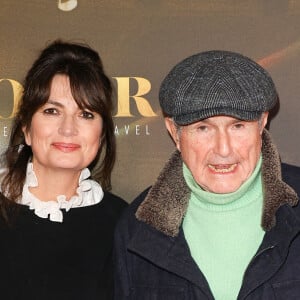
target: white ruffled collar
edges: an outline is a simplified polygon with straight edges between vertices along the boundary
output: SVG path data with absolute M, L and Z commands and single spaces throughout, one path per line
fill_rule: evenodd
M 79 179 L 79 183 L 78 187 L 76 191 L 77 195 L 72 196 L 68 201 L 65 195 L 59 195 L 56 200 L 50 201 L 42 201 L 37 198 L 29 191 L 29 187 L 34 187 L 38 186 L 38 181 L 33 169 L 33 165 L 30 161 L 27 166 L 26 177 L 25 183 L 23 188 L 22 197 L 19 203 L 25 205 L 29 206 L 29 209 L 33 210 L 36 215 L 42 218 L 48 218 L 49 215 L 49 220 L 56 222 L 63 222 L 63 214 L 61 210 L 64 209 L 68 211 L 72 208 L 88 206 L 95 205 L 101 201 L 104 195 L 103 191 L 101 187 L 98 183 L 93 180 L 86 179 L 90 176 L 90 172 L 88 168 L 83 169 L 80 175 Z

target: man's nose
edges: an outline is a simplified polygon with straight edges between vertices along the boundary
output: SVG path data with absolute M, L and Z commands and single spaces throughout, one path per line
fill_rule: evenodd
M 230 135 L 226 132 L 219 132 L 216 137 L 215 148 L 215 152 L 219 155 L 223 157 L 226 157 L 230 155 L 232 148 L 231 143 L 231 139 Z

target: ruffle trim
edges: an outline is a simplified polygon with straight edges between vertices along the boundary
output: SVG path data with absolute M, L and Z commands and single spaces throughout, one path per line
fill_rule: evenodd
M 93 180 L 89 180 L 90 172 L 88 168 L 83 169 L 80 175 L 78 188 L 76 190 L 77 195 L 72 196 L 68 201 L 65 195 L 58 195 L 56 201 L 41 201 L 36 197 L 29 191 L 29 187 L 38 187 L 38 181 L 33 169 L 33 165 L 30 161 L 27 166 L 26 177 L 25 183 L 23 188 L 22 197 L 19 203 L 25 205 L 29 206 L 29 210 L 34 210 L 34 213 L 41 218 L 49 218 L 50 221 L 57 222 L 63 222 L 63 214 L 62 209 L 64 209 L 68 212 L 71 208 L 75 208 L 89 206 L 97 204 L 103 199 L 104 193 L 101 187 L 98 183 Z

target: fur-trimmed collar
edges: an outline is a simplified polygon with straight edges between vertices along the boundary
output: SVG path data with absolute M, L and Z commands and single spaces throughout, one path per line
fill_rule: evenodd
M 168 161 L 144 200 L 138 208 L 136 215 L 137 219 L 148 224 L 167 235 L 172 236 L 176 236 L 178 232 L 187 208 L 190 197 L 190 191 L 183 177 L 182 161 L 180 152 L 176 150 Z M 297 204 L 298 198 L 294 190 L 288 185 L 282 181 L 281 174 L 281 166 L 279 154 L 267 130 L 264 130 L 262 140 L 262 172 L 264 195 L 264 203 L 261 226 L 266 231 L 270 230 L 276 223 L 275 214 L 278 208 L 282 205 L 287 203 L 293 206 Z

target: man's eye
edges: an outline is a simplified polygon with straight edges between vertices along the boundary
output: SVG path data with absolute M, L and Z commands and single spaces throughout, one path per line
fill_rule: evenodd
M 236 123 L 235 125 L 234 123 L 234 128 L 238 129 L 242 129 L 244 126 L 244 124 L 242 123 Z
M 45 114 L 53 115 L 58 114 L 58 113 L 57 109 L 53 108 L 46 108 L 48 109 L 44 109 L 43 112 Z
M 199 127 L 198 125 L 198 130 L 201 131 L 207 131 L 208 129 L 208 127 L 204 125 L 200 125 Z
M 83 111 L 82 113 L 82 117 L 85 119 L 94 119 L 94 114 L 88 111 Z

